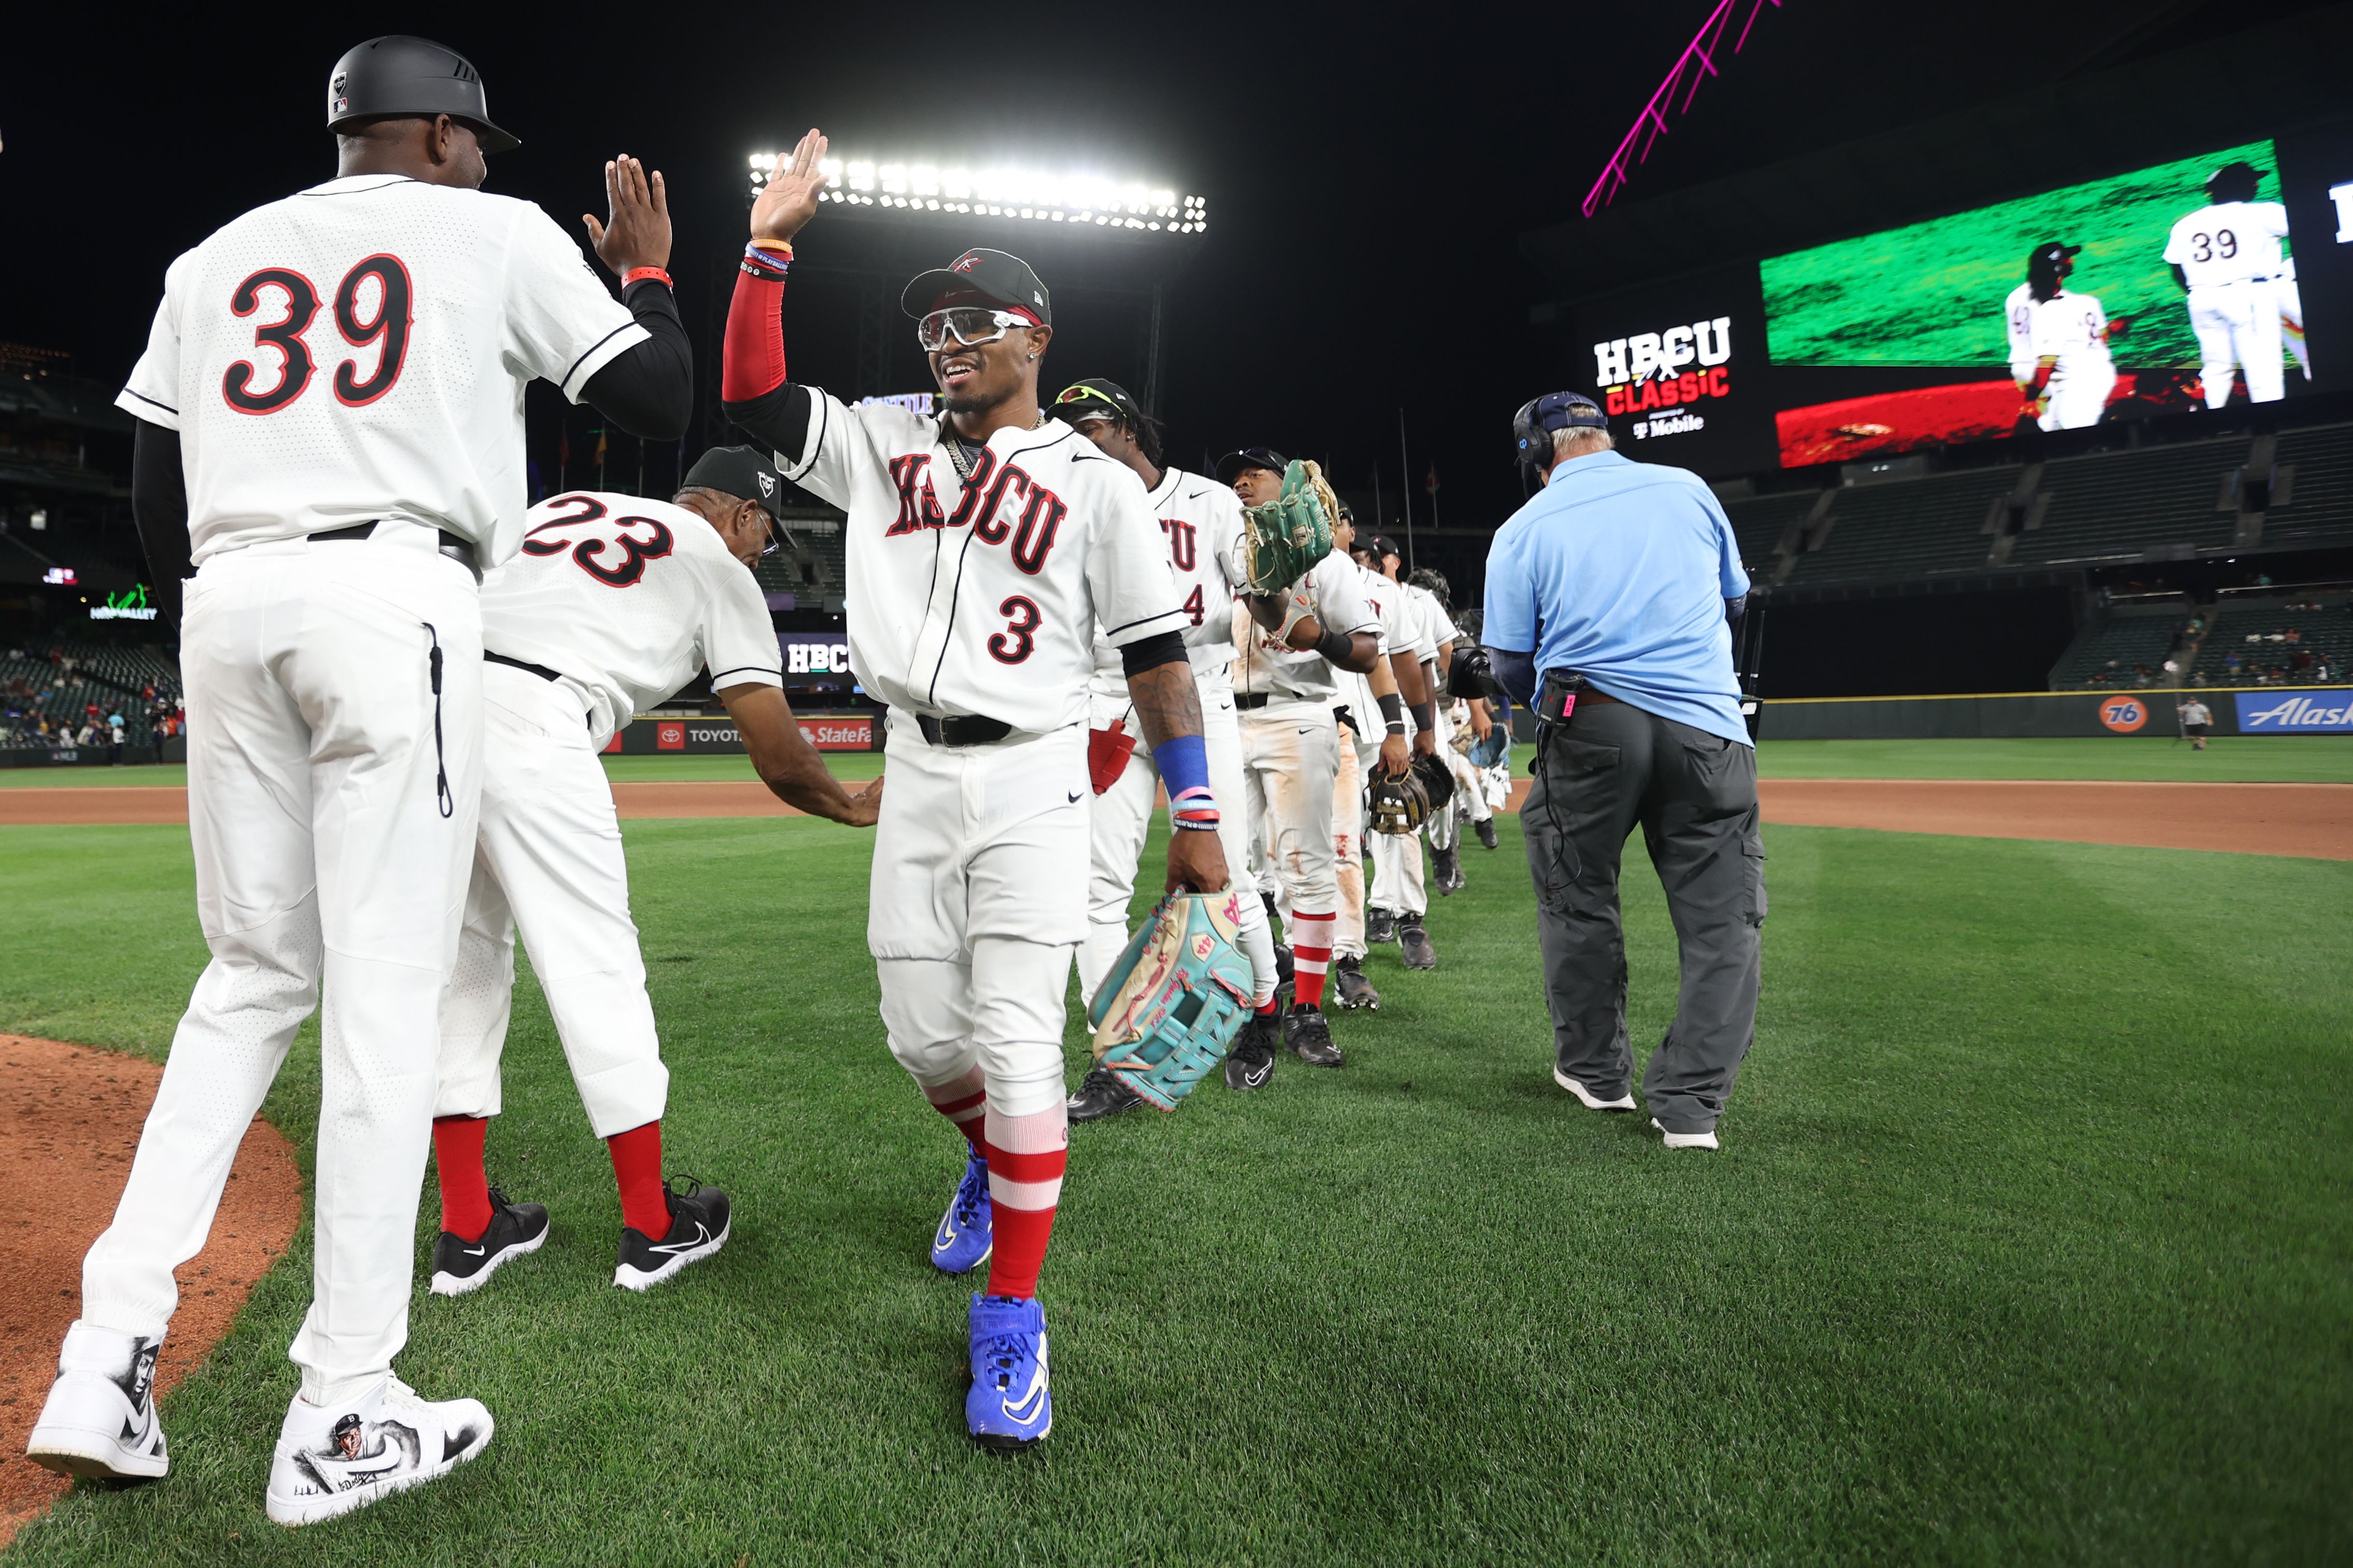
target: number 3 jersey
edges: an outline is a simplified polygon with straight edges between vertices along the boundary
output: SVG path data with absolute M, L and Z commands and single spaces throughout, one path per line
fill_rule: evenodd
M 944 437 L 943 421 L 885 404 L 852 408 L 818 389 L 806 388 L 806 432 L 797 449 L 775 453 L 784 476 L 845 510 L 848 629 L 852 668 L 868 690 L 894 708 L 921 713 L 991 717 L 1024 732 L 1048 732 L 1085 721 L 1097 625 L 1113 647 L 1188 627 L 1166 542 L 1137 476 L 1059 420 L 1031 429 L 1000 428 L 969 456 Z
M 557 672 L 587 700 L 589 727 L 599 748 L 636 712 L 669 698 L 707 666 L 713 690 L 742 684 L 782 685 L 779 646 L 758 584 L 703 517 L 667 502 L 614 493 L 580 491 L 557 496 L 529 510 L 519 552 L 508 563 L 486 574 L 480 598 L 485 651 Z
M 180 434 L 195 562 L 222 550 L 395 517 L 447 529 L 478 542 L 485 566 L 513 552 L 525 509 L 522 395 L 530 380 L 545 377 L 575 402 L 594 374 L 647 336 L 553 220 L 529 202 L 379 174 L 339 178 L 242 215 L 171 263 L 148 346 L 117 402 L 127 413 Z

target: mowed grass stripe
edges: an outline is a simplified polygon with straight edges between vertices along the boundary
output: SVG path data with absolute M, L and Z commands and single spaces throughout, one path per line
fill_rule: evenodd
M 1041 1454 L 1009 1462 L 974 1451 L 960 1431 L 965 1291 L 923 1261 L 959 1147 L 886 1055 L 862 936 L 865 839 L 809 819 L 628 823 L 638 917 L 672 1079 L 671 1163 L 731 1187 L 740 1218 L 725 1254 L 641 1300 L 609 1286 L 617 1206 L 533 985 L 521 986 L 493 1175 L 555 1211 L 554 1240 L 477 1297 L 418 1301 L 403 1373 L 428 1393 L 482 1396 L 501 1423 L 489 1455 L 451 1480 L 309 1533 L 276 1531 L 258 1506 L 307 1286 L 307 1232 L 213 1359 L 167 1405 L 176 1472 L 158 1488 L 77 1494 L 13 1549 L 24 1562 L 335 1562 L 1173 1563 L 2326 1560 L 2353 1547 L 2342 1474 L 2353 1445 L 2346 931 L 2353 868 L 2327 862 L 1772 827 L 1764 1024 L 1716 1158 L 1666 1155 L 1635 1118 L 1586 1114 L 1553 1088 L 1516 825 L 1430 918 L 1441 968 L 1409 977 L 1388 947 L 1369 964 L 1384 1009 L 1339 1020 L 1349 1068 L 1319 1073 L 1285 1058 L 1259 1096 L 1207 1089 L 1181 1112 L 1081 1128 L 1046 1289 L 1055 1334 L 1058 1431 Z M 198 966 L 184 839 L 170 829 L 13 829 L 0 835 L 12 963 L 0 976 L 0 1026 L 156 1052 Z M 1672 1010 L 1672 936 L 1637 840 L 1626 872 L 1633 1040 L 1646 1053 Z M 316 1043 L 301 1044 L 270 1110 L 301 1145 L 315 1131 Z

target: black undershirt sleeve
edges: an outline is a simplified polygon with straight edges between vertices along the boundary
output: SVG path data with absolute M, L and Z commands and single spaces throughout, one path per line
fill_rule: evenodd
M 591 376 L 583 389 L 583 399 L 627 433 L 651 440 L 677 440 L 684 435 L 692 416 L 692 352 L 670 287 L 648 279 L 627 288 L 624 298 L 638 325 L 649 333 L 649 339 L 631 347 Z
M 132 510 L 146 558 L 154 605 L 176 633 L 180 622 L 184 580 L 192 573 L 187 505 L 179 433 L 141 419 L 135 428 L 132 469 Z
M 1188 658 L 1180 632 L 1171 631 L 1138 639 L 1123 646 L 1121 651 L 1124 676 L 1131 679 L 1142 673 L 1166 664 L 1185 661 Z
M 728 419 L 761 445 L 788 459 L 797 460 L 804 450 L 813 402 L 807 388 L 786 382 L 751 399 L 726 402 L 722 405 Z

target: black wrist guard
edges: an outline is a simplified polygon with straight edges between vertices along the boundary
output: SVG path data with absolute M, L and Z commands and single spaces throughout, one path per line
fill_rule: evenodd
M 1404 712 L 1400 697 L 1396 692 L 1376 697 L 1388 733 L 1402 734 L 1404 731 Z
M 1412 704 L 1411 710 L 1418 730 L 1425 731 L 1435 731 L 1435 704 L 1430 700 Z
M 1347 635 L 1336 632 L 1327 626 L 1322 629 L 1314 646 L 1314 650 L 1334 665 L 1345 668 L 1347 660 L 1353 656 L 1353 638 Z

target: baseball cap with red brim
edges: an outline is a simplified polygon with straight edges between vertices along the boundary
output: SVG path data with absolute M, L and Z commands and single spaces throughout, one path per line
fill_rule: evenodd
M 919 319 L 945 305 L 983 304 L 1030 315 L 1041 325 L 1051 325 L 1050 299 L 1045 287 L 1027 263 L 1008 253 L 985 247 L 968 250 L 945 268 L 924 271 L 913 279 L 902 293 L 902 309 L 908 316 Z

